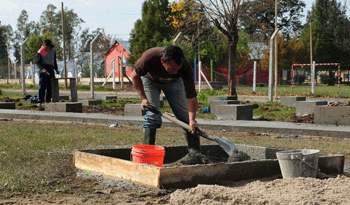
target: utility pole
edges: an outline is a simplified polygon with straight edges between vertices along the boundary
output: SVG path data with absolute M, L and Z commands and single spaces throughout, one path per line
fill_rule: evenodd
M 313 51 L 312 40 L 312 22 L 310 19 L 310 57 L 311 71 L 313 67 L 312 68 L 313 62 L 313 54 L 312 49 Z M 317 83 L 317 78 L 315 78 L 316 80 L 316 85 Z M 312 79 L 313 81 L 315 80 L 313 79 Z
M 17 59 L 14 59 L 14 79 L 17 79 L 17 68 L 16 70 L 17 66 L 16 63 L 17 65 Z
M 90 42 L 90 86 L 91 98 L 94 99 L 94 74 L 95 74 L 93 66 L 93 44 L 98 37 L 99 37 L 100 33 L 98 33 L 94 39 Z M 114 76 L 114 73 L 113 74 Z
M 275 59 L 274 57 L 275 63 L 274 61 L 275 67 L 274 65 L 275 73 L 274 71 L 275 75 L 275 85 L 274 90 L 275 88 L 274 100 L 278 99 L 277 98 L 277 90 L 278 74 L 278 39 L 276 35 L 275 42 L 275 46 L 274 44 L 275 48 L 274 51 Z M 278 6 L 277 1 L 279 0 L 275 0 L 275 31 L 276 31 L 278 27 L 277 24 L 278 10 Z
M 61 16 L 62 20 L 62 28 L 63 44 L 63 56 L 64 66 L 64 70 L 65 76 L 64 74 L 65 82 L 65 89 L 67 89 L 67 73 L 66 60 L 65 45 L 65 34 L 64 30 L 65 26 L 64 21 L 64 9 L 63 2 L 61 2 L 62 8 Z
M 8 57 L 7 55 L 8 61 L 8 75 L 7 84 L 9 84 L 10 74 L 10 65 L 11 67 L 10 63 L 11 65 L 10 61 L 9 48 L 9 36 L 7 31 L 6 35 L 7 33 L 7 53 Z
M 24 70 L 25 64 L 25 60 L 24 47 L 26 43 L 29 39 L 29 38 L 28 36 L 20 46 L 21 54 L 21 71 L 22 87 L 22 94 L 25 94 L 26 90 L 25 85 L 25 68 Z

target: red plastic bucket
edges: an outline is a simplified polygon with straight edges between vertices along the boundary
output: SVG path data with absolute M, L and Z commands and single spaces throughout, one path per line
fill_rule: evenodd
M 165 154 L 165 150 L 164 147 L 155 145 L 134 145 L 131 151 L 132 157 L 133 162 L 140 163 L 146 163 L 152 165 L 158 166 L 159 167 L 163 167 L 163 162 Z

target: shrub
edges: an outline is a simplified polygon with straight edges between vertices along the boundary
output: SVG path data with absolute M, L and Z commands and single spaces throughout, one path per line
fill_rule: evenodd
M 320 76 L 320 80 L 322 84 L 328 84 L 329 82 L 329 76 L 326 74 L 321 74 Z
M 294 80 L 295 84 L 299 85 L 303 84 L 306 78 L 304 75 L 301 75 L 297 74 L 299 75 L 294 76 Z
M 2 90 L 0 88 L 0 97 L 2 94 Z

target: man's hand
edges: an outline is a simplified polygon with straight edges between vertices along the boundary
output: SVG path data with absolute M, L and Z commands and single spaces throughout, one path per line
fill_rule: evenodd
M 141 109 L 144 110 L 144 105 L 148 107 L 149 105 L 148 99 L 142 99 L 141 105 Z
M 47 70 L 46 69 L 42 69 L 42 72 L 45 74 L 47 74 Z
M 200 130 L 199 126 L 196 121 L 197 120 L 190 120 L 189 124 L 192 129 L 190 132 L 192 134 L 196 133 L 195 132 L 195 130 L 197 127 L 200 131 L 201 129 Z

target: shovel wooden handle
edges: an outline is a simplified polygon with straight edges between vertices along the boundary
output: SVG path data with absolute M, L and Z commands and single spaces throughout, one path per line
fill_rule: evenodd
M 164 112 L 166 113 L 162 113 L 162 117 L 163 117 L 173 122 L 186 129 L 190 131 L 192 131 L 192 128 L 187 124 L 181 121 L 176 119 L 175 117 L 171 116 L 173 114 L 168 113 Z M 196 130 L 196 134 L 197 134 L 209 140 L 211 140 L 215 141 L 215 138 L 210 136 L 209 136 L 199 129 L 197 128 L 194 130 Z
M 162 116 L 167 119 L 173 122 L 186 129 L 190 131 L 193 129 L 187 124 L 171 116 L 167 113 L 162 113 Z

